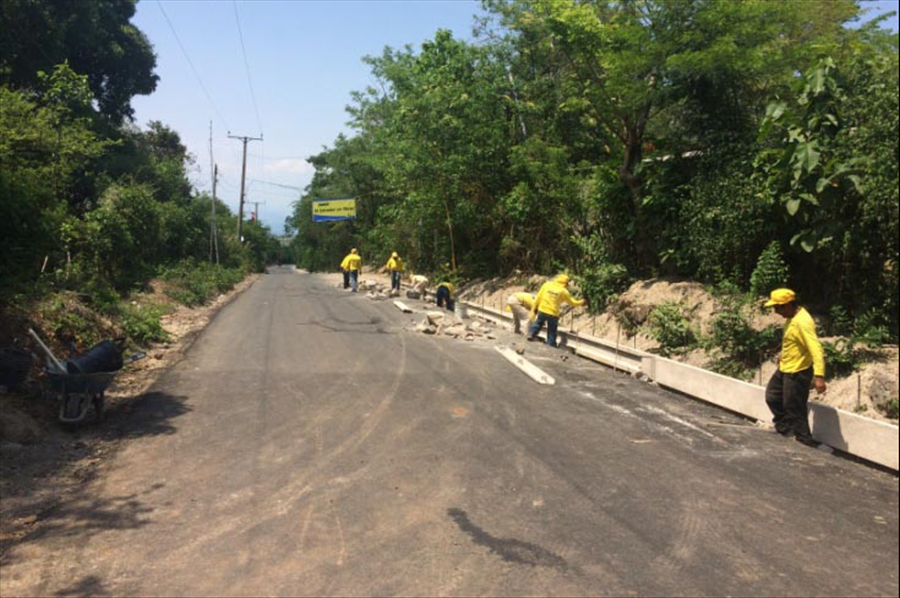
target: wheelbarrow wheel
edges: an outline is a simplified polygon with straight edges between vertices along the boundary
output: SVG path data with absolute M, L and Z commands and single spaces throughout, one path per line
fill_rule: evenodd
M 74 393 L 70 394 L 63 395 L 63 413 L 66 418 L 72 420 L 77 419 L 80 414 L 81 398 L 79 395 Z

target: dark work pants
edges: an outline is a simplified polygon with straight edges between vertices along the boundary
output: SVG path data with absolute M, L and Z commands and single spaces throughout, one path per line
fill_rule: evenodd
M 540 332 L 545 322 L 547 323 L 547 336 L 546 343 L 552 347 L 557 348 L 556 340 L 559 320 L 559 316 L 552 316 L 539 311 L 535 320 L 531 325 L 528 331 L 529 337 L 533 338 Z
M 446 306 L 446 310 L 453 311 L 454 309 L 454 303 L 451 297 L 450 291 L 445 287 L 442 286 L 437 288 L 436 295 L 436 303 L 438 307 L 442 307 Z
M 400 291 L 401 287 L 401 271 L 391 271 L 392 290 Z
M 812 367 L 796 373 L 784 373 L 779 370 L 771 378 L 766 388 L 766 402 L 773 415 L 773 422 L 777 431 L 784 435 L 792 435 L 803 441 L 812 441 L 811 433 L 808 420 L 808 400 L 813 374 Z
M 344 270 L 343 273 L 343 288 L 346 289 L 350 287 L 350 274 L 348 270 Z

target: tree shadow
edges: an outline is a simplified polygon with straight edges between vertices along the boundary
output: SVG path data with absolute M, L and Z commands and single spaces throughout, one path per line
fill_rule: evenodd
M 106 590 L 100 578 L 94 575 L 89 575 L 69 586 L 54 593 L 55 596 L 91 597 L 94 596 L 111 596 L 110 592 Z
M 109 406 L 105 415 L 106 422 L 100 425 L 108 427 L 110 433 L 114 433 L 118 437 L 124 437 L 131 438 L 174 434 L 177 430 L 173 420 L 193 410 L 187 404 L 187 397 L 171 395 L 167 393 L 153 390 L 134 399 L 127 399 L 116 401 Z
M 89 537 L 108 530 L 136 529 L 147 525 L 153 521 L 147 516 L 154 510 L 139 500 L 135 494 L 109 497 L 97 497 L 92 495 L 90 489 L 85 489 L 73 497 L 47 509 L 38 514 L 31 531 L 23 535 L 7 539 L 0 554 L 0 566 L 6 566 L 28 559 L 15 549 L 25 544 L 37 542 L 50 537 L 77 537 L 79 543 L 84 543 Z
M 98 498 L 90 482 L 99 474 L 98 464 L 115 450 L 114 442 L 121 439 L 175 434 L 178 430 L 173 420 L 191 411 L 185 396 L 175 396 L 162 392 L 149 392 L 135 399 L 115 401 L 110 407 L 104 421 L 67 432 L 58 430 L 43 443 L 22 447 L 14 455 L 4 454 L 2 466 L 4 504 L 0 538 L 0 565 L 19 559 L 15 547 L 51 536 L 77 536 L 80 542 L 84 537 L 106 530 L 139 528 L 151 521 L 146 516 L 152 511 L 133 495 Z

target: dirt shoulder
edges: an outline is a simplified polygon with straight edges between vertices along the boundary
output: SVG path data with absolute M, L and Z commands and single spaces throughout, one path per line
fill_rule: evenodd
M 128 439 L 128 432 L 116 425 L 165 370 L 180 361 L 204 328 L 220 309 L 253 284 L 262 275 L 251 275 L 228 292 L 219 296 L 207 305 L 194 308 L 178 307 L 162 318 L 162 325 L 170 337 L 169 342 L 154 344 L 146 349 L 147 357 L 129 366 L 117 376 L 107 392 L 107 412 L 103 422 L 89 423 L 71 432 L 58 425 L 55 400 L 41 391 L 40 380 L 28 385 L 22 391 L 0 394 L 0 523 L 0 559 L 8 549 L 35 533 L 42 518 L 50 513 L 78 488 L 96 477 L 100 463 Z

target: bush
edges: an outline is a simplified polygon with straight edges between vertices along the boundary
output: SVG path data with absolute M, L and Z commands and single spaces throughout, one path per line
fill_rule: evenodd
M 649 317 L 647 327 L 649 335 L 659 343 L 659 354 L 666 358 L 675 353 L 688 350 L 696 344 L 697 337 L 695 332 L 692 328 L 688 319 L 683 315 L 681 305 L 670 302 L 661 304 L 654 308 Z
M 117 336 L 120 332 L 112 322 L 87 306 L 80 295 L 70 292 L 61 292 L 46 297 L 35 308 L 36 319 L 41 329 L 47 336 L 44 340 L 48 342 L 54 339 L 77 351 L 86 349 L 104 339 Z
M 857 318 L 853 326 L 853 333 L 852 337 L 854 342 L 865 345 L 871 348 L 879 348 L 890 339 L 890 334 L 882 313 L 875 309 L 871 309 Z
M 204 304 L 217 295 L 230 289 L 244 278 L 244 270 L 237 268 L 227 268 L 190 260 L 185 260 L 172 267 L 165 268 L 162 273 L 162 277 L 169 285 L 165 293 L 177 302 L 190 307 Z
M 589 311 L 596 314 L 604 311 L 611 300 L 628 286 L 629 276 L 626 267 L 608 260 L 602 241 L 598 235 L 587 237 L 573 236 L 571 240 L 583 256 L 582 260 L 574 277 L 576 283 L 588 302 Z
M 581 274 L 573 277 L 588 302 L 588 308 L 591 313 L 599 313 L 605 310 L 610 301 L 616 297 L 618 293 L 626 288 L 629 280 L 628 274 L 624 266 L 617 264 L 604 264 L 593 269 L 586 270 Z
M 768 295 L 773 289 L 786 287 L 789 277 L 789 270 L 782 253 L 780 245 L 777 241 L 772 241 L 760 255 L 755 268 L 750 277 L 750 289 L 754 296 Z
M 832 336 L 846 336 L 852 334 L 853 325 L 853 321 L 847 310 L 841 305 L 833 305 L 829 311 L 830 317 L 830 324 L 827 329 Z
M 144 345 L 154 342 L 165 342 L 169 341 L 169 334 L 162 328 L 160 317 L 169 311 L 169 305 L 134 305 L 122 304 L 120 312 L 123 327 L 129 339 L 138 344 Z
M 900 405 L 898 405 L 898 397 L 893 397 L 877 405 L 878 408 L 887 418 L 897 420 L 900 415 Z
M 712 370 L 722 374 L 746 380 L 751 369 L 760 366 L 764 359 L 776 351 L 782 335 L 782 329 L 774 325 L 759 331 L 753 329 L 737 305 L 726 305 L 725 309 L 714 318 L 710 327 L 710 334 L 703 341 L 704 348 L 717 355 L 709 365 Z
M 853 340 L 848 338 L 841 338 L 833 342 L 823 341 L 822 345 L 824 353 L 826 366 L 832 375 L 837 376 L 845 376 L 850 374 L 858 369 L 860 365 L 860 358 L 854 346 Z

